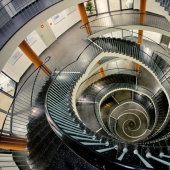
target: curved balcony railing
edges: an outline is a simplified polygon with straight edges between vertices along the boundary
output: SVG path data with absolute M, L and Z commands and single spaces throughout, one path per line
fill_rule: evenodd
M 156 126 L 159 113 L 157 109 L 158 108 L 157 103 L 152 97 L 153 95 L 153 93 L 147 89 L 140 86 L 136 86 L 135 84 L 121 83 L 113 83 L 115 84 L 110 84 L 107 86 L 106 86 L 97 93 L 95 99 L 95 113 L 98 120 L 101 125 L 102 128 L 103 126 L 103 129 L 107 129 L 106 128 L 103 123 L 101 117 L 99 109 L 101 100 L 103 100 L 104 96 L 105 98 L 107 94 L 109 95 L 111 91 L 116 90 L 114 89 L 119 89 L 123 88 L 137 91 L 138 92 L 142 92 L 147 95 L 149 96 L 152 101 L 155 111 L 155 113 L 150 113 L 147 111 L 149 113 L 148 117 L 149 123 L 148 130 L 149 128 L 152 132 L 155 127 Z M 152 117 L 152 119 L 149 118 Z
M 43 75 L 40 71 L 42 66 L 40 66 L 28 77 L 17 92 L 16 96 L 15 96 L 4 121 L 4 123 L 2 129 L 7 131 L 10 133 L 8 134 L 14 135 L 14 134 L 21 137 L 25 137 L 25 136 L 27 132 L 26 125 L 28 124 L 29 120 L 29 115 L 31 118 L 31 115 L 34 111 L 32 107 L 35 106 L 35 100 L 38 94 L 41 90 L 41 89 L 44 84 L 49 78 L 47 75 L 47 77 Z M 50 59 L 51 58 L 47 58 L 43 64 L 43 65 L 49 61 Z M 24 112 L 24 113 L 21 112 L 25 111 Z M 27 120 L 25 119 L 28 118 Z
M 60 72 L 49 88 L 47 95 L 46 102 L 47 103 L 46 108 L 47 117 L 50 124 L 55 133 L 67 143 L 71 148 L 71 142 L 75 142 L 77 147 L 87 151 L 94 157 L 95 152 L 91 150 L 99 145 L 107 148 L 103 149 L 97 149 L 98 152 L 103 152 L 108 150 L 112 148 L 117 148 L 116 146 L 118 141 L 111 142 L 105 138 L 101 138 L 101 136 L 97 136 L 94 132 L 87 128 L 76 113 L 76 110 L 74 104 L 75 100 L 72 96 L 73 90 L 77 89 L 76 82 L 80 82 L 80 78 L 83 77 L 85 72 L 89 65 L 103 50 L 97 46 L 92 42 L 87 46 L 85 50 L 81 53 L 76 61 L 70 64 L 62 70 Z M 132 46 L 127 43 L 126 45 L 129 46 L 127 55 L 128 53 L 131 57 L 134 54 L 139 54 L 138 52 L 146 54 L 139 48 L 134 48 L 137 50 L 136 53 L 132 50 Z M 125 44 L 123 44 L 122 48 L 118 48 L 115 52 L 125 53 L 126 49 L 124 48 Z M 98 43 L 97 40 L 95 40 L 95 43 Z M 79 153 L 83 158 L 85 157 Z M 115 145 L 109 145 L 112 143 Z M 119 42 L 119 47 L 121 45 Z M 123 51 L 118 51 L 121 49 Z M 96 155 L 97 159 L 99 157 Z M 75 147 L 74 150 L 75 152 Z
M 7 5 L 1 9 L 6 10 L 5 8 L 7 8 L 7 10 L 11 11 L 12 15 L 16 15 L 15 17 L 7 19 L 8 20 L 9 20 L 5 25 L 1 27 L 0 32 L 0 49 L 4 48 L 3 47 L 10 38 L 26 23 L 35 16 L 37 15 L 44 10 L 49 7 L 56 3 L 60 2 L 60 0 L 48 1 L 49 2 L 43 1 L 36 1 L 32 4 L 25 8 L 23 10 L 21 6 L 20 12 L 17 15 L 12 11 L 10 3 L 15 0 L 11 0 Z M 97 25 L 98 28 L 95 28 L 94 30 L 98 29 L 99 32 L 102 28 L 102 30 L 109 27 L 121 26 L 126 25 L 139 25 L 139 23 L 140 13 L 123 13 L 125 14 L 120 14 L 112 15 L 110 19 L 109 18 L 110 16 L 106 18 L 107 17 L 96 19 L 98 20 L 93 21 L 86 25 L 81 27 L 82 29 L 87 28 L 85 29 L 89 29 L 89 24 L 91 28 L 92 27 Z M 169 32 L 170 25 L 166 18 L 157 15 L 151 14 L 146 14 L 146 21 L 144 25 L 162 29 Z M 16 26 L 15 22 L 16 23 L 18 24 Z M 93 29 L 92 30 L 90 29 L 93 33 Z
M 142 46 L 147 47 L 153 52 L 154 52 L 163 58 L 166 62 L 170 64 L 169 61 L 170 56 L 170 52 L 163 46 L 159 44 L 155 41 L 150 38 L 147 37 L 136 32 L 129 30 L 118 28 L 114 28 L 113 33 L 111 29 L 109 28 L 101 30 L 100 30 L 97 35 L 93 35 L 93 33 L 92 33 L 89 35 L 85 34 L 84 36 L 85 38 L 89 38 L 93 40 L 93 36 L 96 37 L 115 38 L 124 40 L 128 40 L 134 42 L 138 44 L 138 37 L 141 36 L 142 36 L 143 40 Z M 106 35 L 105 31 L 108 30 L 109 30 L 108 33 Z M 95 29 L 95 28 L 96 27 L 92 28 Z M 149 53 L 149 51 L 146 52 Z
M 154 52 L 159 54 L 163 56 L 161 57 L 165 59 L 168 58 L 170 58 L 170 52 L 163 46 L 159 44 L 155 41 L 150 38 L 149 38 L 146 36 L 140 34 L 136 32 L 129 30 L 117 28 L 113 28 L 115 29 L 114 32 L 102 35 L 102 37 L 106 37 L 117 38 L 123 39 L 135 42 L 136 43 L 138 43 L 138 37 L 141 36 L 142 36 L 143 40 L 142 45 L 146 47 L 147 47 Z M 91 35 L 93 35 L 92 33 Z
M 55 0 L 51 1 L 41 0 L 28 0 L 22 1 L 19 4 L 17 0 L 11 0 L 6 2 L 4 0 L 2 3 L 3 6 L 0 7 L 0 16 L 1 14 L 0 21 L 0 49 L 2 49 L 2 48 L 5 44 L 17 31 L 34 17 L 42 12 L 46 9 L 55 4 L 63 0 Z
M 124 156 L 133 154 L 133 152 L 129 152 L 127 153 L 123 151 L 127 149 L 131 151 L 138 149 L 139 154 L 142 154 L 142 150 L 148 151 L 148 150 L 152 151 L 152 147 L 146 146 L 139 146 L 126 144 L 115 140 L 111 140 L 103 136 L 100 136 L 86 127 L 82 121 L 75 114 L 75 109 L 73 104 L 74 100 L 72 98 L 72 92 L 78 80 L 82 77 L 89 65 L 103 50 L 97 47 L 92 42 L 80 55 L 76 61 L 70 64 L 60 71 L 54 80 L 49 89 L 47 94 L 46 103 L 47 118 L 51 126 L 54 131 L 69 147 L 86 160 L 90 162 L 97 167 L 102 167 L 104 164 L 109 170 L 109 167 L 115 166 L 115 168 L 125 167 L 131 169 L 140 168 L 138 167 L 140 159 L 139 159 L 136 153 L 134 159 L 130 161 L 132 164 L 121 162 Z M 37 76 L 38 72 L 38 68 L 27 80 L 18 92 L 12 105 L 14 106 L 13 119 L 11 119 L 11 112 L 13 108 L 10 111 L 8 115 L 12 123 L 12 125 L 4 123 L 4 130 L 6 129 L 5 124 L 9 126 L 9 130 L 12 126 L 12 131 L 8 134 L 19 136 L 24 138 L 27 131 L 27 127 L 26 126 L 29 121 L 29 124 L 36 114 L 36 97 L 37 93 L 39 95 L 44 84 L 46 82 L 50 83 L 50 79 L 39 78 L 40 83 L 34 83 L 40 75 Z M 117 151 L 118 147 L 119 149 L 118 156 L 111 154 L 111 156 L 105 154 L 104 152 L 109 151 Z M 148 163 L 144 165 L 148 168 Z M 129 52 L 132 50 L 130 45 Z M 2 131 L 1 134 L 2 135 L 5 131 Z M 143 153 L 143 157 L 147 158 Z M 30 166 L 33 164 L 29 162 Z M 33 107 L 30 106 L 34 103 Z M 37 88 L 39 84 L 39 90 Z M 33 91 L 34 95 L 31 95 Z M 4 166 L 8 168 L 8 165 Z M 138 160 L 136 163 L 136 158 Z M 26 131 L 21 130 L 25 129 Z M 27 156 L 24 158 L 27 159 Z
M 167 31 L 168 33 L 170 30 L 170 24 L 168 20 L 165 17 L 153 14 L 132 13 L 131 13 L 125 13 L 121 14 L 118 14 L 110 15 L 106 17 L 99 18 L 88 23 L 80 27 L 82 29 L 90 35 L 97 33 L 101 31 L 106 30 L 111 28 L 115 28 L 119 26 L 137 25 L 146 26 L 152 27 Z M 145 18 L 145 20 L 144 24 L 141 24 L 140 22 L 140 18 Z
M 132 97 L 130 98 L 128 98 L 118 102 L 120 103 L 118 104 L 113 105 L 113 106 L 110 110 L 107 117 L 107 122 L 109 129 L 111 132 L 111 133 L 115 135 L 114 129 L 116 128 L 116 124 L 117 120 L 115 117 L 111 116 L 112 112 L 118 107 L 116 106 L 120 106 L 126 103 L 132 102 L 137 104 L 142 107 L 142 108 L 145 112 L 144 114 L 149 117 L 148 122 L 149 125 L 150 123 L 149 118 L 150 120 L 150 115 L 147 107 L 146 109 L 142 102 L 140 100 L 136 100 Z
M 26 148 L 26 144 L 25 146 L 25 150 L 24 148 L 20 148 L 17 146 L 23 146 L 26 141 L 26 136 L 28 131 L 27 126 L 30 123 L 37 117 L 38 112 L 39 112 L 37 108 L 42 109 L 40 106 L 41 101 L 38 101 L 38 106 L 37 104 L 37 96 L 41 95 L 42 101 L 43 99 L 43 95 L 39 93 L 44 93 L 44 95 L 47 94 L 43 90 L 43 89 L 47 82 L 51 82 L 51 78 L 50 76 L 46 76 L 40 71 L 42 66 L 45 64 L 52 70 L 56 69 L 55 68 L 55 61 L 50 58 L 52 57 L 47 57 L 42 65 L 33 71 L 31 75 L 28 76 L 22 85 L 19 84 L 20 88 L 18 89 L 16 94 L 10 107 L 8 113 L 5 118 L 0 135 L 0 158 L 4 165 L 0 165 L 1 168 L 11 168 L 11 169 L 15 167 L 27 169 L 32 166 L 32 164 L 29 160 L 28 155 Z M 10 150 L 5 150 L 7 149 L 2 150 L 3 146 L 7 143 L 7 141 L 9 146 Z M 15 143 L 17 141 L 13 141 L 13 137 L 15 140 L 15 136 L 18 141 L 17 142 L 15 146 Z M 3 162 L 1 158 L 3 158 L 4 162 Z M 10 164 L 7 162 L 11 162 Z M 14 158 L 17 157 L 16 159 Z M 16 165 L 15 163 L 16 160 Z
M 133 75 L 131 76 L 141 77 L 142 73 L 142 71 L 140 70 L 134 70 L 126 68 L 113 68 L 109 69 L 105 69 L 102 71 L 105 75 L 106 76 L 120 74 Z M 99 72 L 95 73 L 91 75 L 86 79 L 82 81 L 84 82 L 81 82 L 79 89 L 81 90 L 81 92 L 86 88 L 87 88 L 88 85 L 90 85 L 99 80 L 100 79 L 101 79 L 100 73 Z M 101 58 L 100 63 L 103 64 L 108 61 L 111 61 L 112 59 L 112 57 L 108 59 L 108 57 L 105 58 L 107 59 L 102 59 Z M 98 68 L 102 67 L 98 64 L 96 64 L 94 69 L 94 66 L 92 70 L 92 71 L 98 67 Z M 104 87 L 103 86 L 96 88 L 97 90 L 94 91 L 99 91 L 99 90 Z M 113 58 L 115 58 L 114 56 Z M 89 83 L 90 81 L 90 84 Z

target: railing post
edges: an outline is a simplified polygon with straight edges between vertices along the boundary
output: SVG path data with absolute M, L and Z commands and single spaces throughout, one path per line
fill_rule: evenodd
M 12 100 L 14 100 L 11 107 L 12 107 L 11 110 L 10 124 L 10 135 L 12 135 L 12 129 L 13 119 L 13 115 L 14 109 L 15 99 Z
M 166 155 L 162 152 L 160 152 L 159 157 L 161 158 L 165 157 L 166 158 L 170 158 L 170 156 Z
M 113 146 L 115 147 L 101 149 L 97 150 L 96 151 L 100 153 L 108 151 L 115 149 L 116 151 L 118 149 L 118 145 Z
M 139 158 L 145 165 L 146 167 L 151 168 L 155 168 L 149 164 L 143 157 L 139 154 L 137 149 L 135 149 L 134 151 L 134 155 L 135 153 Z
M 146 155 L 147 158 L 152 158 L 152 159 L 164 164 L 168 166 L 170 166 L 170 163 L 160 159 L 153 156 L 152 156 L 150 152 L 149 151 Z
M 124 147 L 123 152 L 118 159 L 119 161 L 123 161 L 122 160 L 124 156 L 128 151 L 128 150 L 129 149 L 125 148 Z

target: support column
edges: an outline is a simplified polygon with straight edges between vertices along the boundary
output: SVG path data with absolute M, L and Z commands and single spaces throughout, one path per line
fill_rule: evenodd
M 145 22 L 145 18 L 146 10 L 146 0 L 140 0 L 140 15 L 139 22 L 142 26 Z M 138 43 L 141 44 L 143 43 L 143 30 L 139 30 L 138 33 Z M 136 68 L 135 68 L 137 72 L 140 70 L 140 65 L 138 64 L 136 64 Z
M 81 3 L 77 5 L 81 19 L 83 26 L 84 24 L 84 29 L 87 35 L 88 33 L 88 36 L 91 32 L 90 25 L 87 23 L 89 23 L 88 19 L 84 5 L 84 3 Z
M 140 16 L 139 21 L 140 25 L 143 25 L 145 22 L 145 18 L 146 14 L 145 16 L 146 12 L 146 0 L 140 0 Z M 139 30 L 138 33 L 139 34 L 138 39 L 138 43 L 141 44 L 142 44 L 143 40 L 143 30 Z
M 101 77 L 105 77 L 104 71 L 102 67 L 97 71 L 99 72 Z M 100 59 L 97 63 L 97 64 L 101 64 Z
M 136 73 L 139 73 L 140 67 L 140 66 L 137 62 L 135 67 Z
M 23 41 L 22 41 L 20 45 L 19 46 L 19 47 L 27 57 L 31 60 L 33 64 L 37 67 L 41 66 L 41 71 L 47 76 L 49 76 L 51 74 L 51 70 L 45 65 L 41 65 L 44 63 L 42 61 L 27 43 L 25 40 Z
M 22 151 L 26 150 L 27 143 L 26 139 L 18 137 L 6 135 L 4 134 L 2 134 L 0 138 L 0 147 L 1 149 L 14 150 L 22 150 Z

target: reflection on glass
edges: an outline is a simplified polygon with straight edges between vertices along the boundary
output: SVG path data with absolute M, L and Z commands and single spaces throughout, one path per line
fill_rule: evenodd
M 108 12 L 108 7 L 107 0 L 96 0 L 96 2 L 98 13 L 101 13 Z
M 1 72 L 0 75 L 0 89 L 9 94 L 12 96 L 14 95 L 16 84 L 14 81 L 7 76 Z
M 95 0 L 90 0 L 92 1 L 88 1 L 84 3 L 84 4 L 86 11 L 86 12 L 88 16 L 96 14 L 96 7 L 94 1 Z
M 121 10 L 120 9 L 120 1 L 118 0 L 109 0 L 110 10 L 111 11 Z
M 2 129 L 3 128 L 4 131 L 8 131 L 9 132 L 10 131 L 10 121 L 11 121 L 11 117 L 6 115 L 5 113 L 0 112 L 0 129 Z M 3 124 L 5 119 L 5 123 L 4 126 L 3 126 Z M 7 117 L 6 117 L 7 116 Z M 2 126 L 3 126 L 3 127 Z
M 121 0 L 122 8 L 123 9 L 132 9 L 133 7 L 133 0 Z
M 0 108 L 6 111 L 8 111 L 13 99 L 4 94 L 0 92 Z
M 0 129 L 2 129 L 2 127 L 4 120 L 6 116 L 6 114 L 1 112 L 0 113 Z

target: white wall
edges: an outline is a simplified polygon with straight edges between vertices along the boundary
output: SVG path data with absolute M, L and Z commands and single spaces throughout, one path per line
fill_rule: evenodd
M 4 72 L 17 82 L 19 82 L 20 77 L 21 77 L 26 70 L 31 64 L 31 61 L 26 57 L 24 53 L 23 53 L 21 57 L 13 64 L 15 65 L 11 65 L 8 61 L 5 65 L 3 69 Z M 19 49 L 21 48 L 16 47 L 18 48 L 13 52 L 16 53 L 18 51 L 23 52 Z
M 22 52 L 23 53 L 21 57 L 13 64 L 15 65 L 11 65 L 8 61 L 5 65 L 3 69 L 4 72 L 17 82 L 19 82 L 19 80 L 23 74 L 28 68 L 32 63 L 20 49 L 20 48 L 17 47 L 15 51 L 14 50 L 13 54 L 17 52 L 18 51 Z M 38 34 L 35 30 L 31 33 L 32 37 L 33 35 L 36 41 L 31 45 L 31 47 L 35 52 L 38 56 L 39 55 L 46 49 L 46 47 L 44 43 Z
M 62 13 L 64 17 L 63 19 L 56 24 L 53 23 L 52 18 L 49 18 L 47 21 L 53 32 L 57 39 L 61 34 L 62 34 L 68 29 L 80 20 L 80 16 L 76 7 L 76 11 L 73 12 L 68 15 L 67 15 L 65 10 L 63 11 L 62 12 Z
M 39 55 L 46 49 L 46 45 L 45 44 L 35 29 L 31 34 L 33 35 L 36 40 L 36 42 L 31 45 L 31 47 L 37 55 Z
M 51 18 L 47 20 L 49 25 L 51 28 L 56 37 L 56 38 L 63 34 L 63 33 L 71 27 L 80 20 L 80 17 L 78 12 L 77 10 L 67 15 L 66 11 L 62 11 L 63 15 L 64 15 L 64 19 L 60 21 L 56 24 L 53 24 L 53 22 Z M 11 64 L 7 62 L 4 67 L 3 70 L 3 71 L 17 82 L 19 82 L 19 80 L 24 73 L 32 63 L 25 55 L 24 53 L 16 62 L 14 65 L 11 65 Z M 35 52 L 38 56 L 39 55 L 47 48 L 46 46 L 39 35 L 35 29 L 34 31 L 30 33 L 36 40 L 31 46 L 31 47 Z M 14 53 L 21 50 L 17 47 L 17 49 L 12 53 Z

